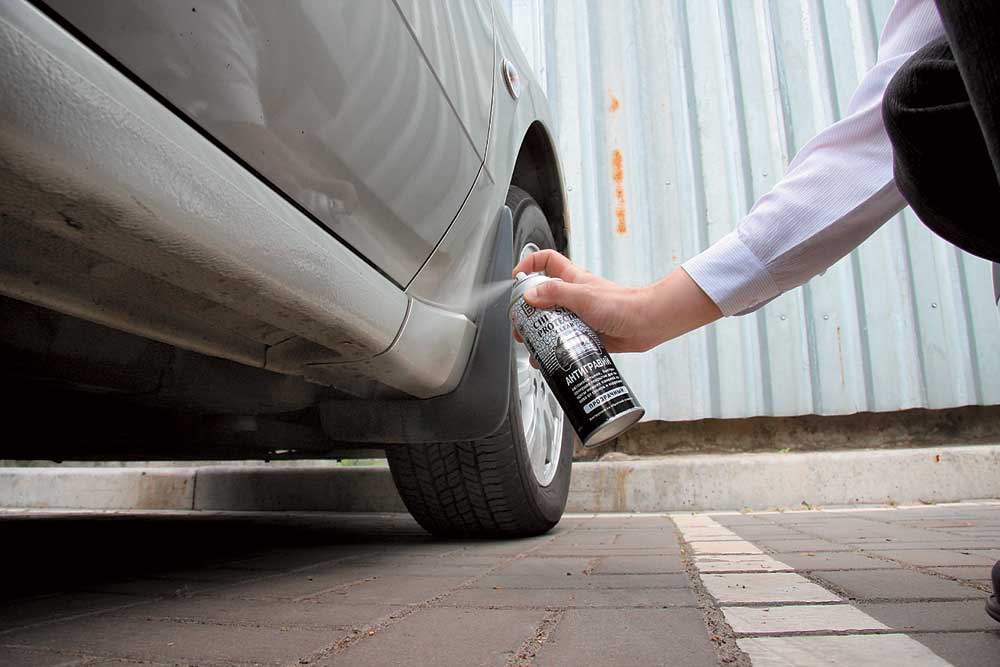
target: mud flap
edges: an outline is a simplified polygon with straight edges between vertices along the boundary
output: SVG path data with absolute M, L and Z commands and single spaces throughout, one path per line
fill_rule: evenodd
M 326 401 L 320 407 L 323 429 L 332 439 L 343 442 L 361 442 L 378 444 L 453 442 L 481 439 L 493 434 L 502 426 L 507 416 L 510 398 L 511 344 L 511 325 L 507 313 L 510 292 L 509 288 L 482 309 L 469 362 L 457 388 L 448 394 L 428 399 L 360 400 L 344 400 Z M 513 261 L 513 219 L 511 210 L 505 206 L 499 216 L 491 254 L 492 258 L 484 279 L 488 283 L 509 280 Z

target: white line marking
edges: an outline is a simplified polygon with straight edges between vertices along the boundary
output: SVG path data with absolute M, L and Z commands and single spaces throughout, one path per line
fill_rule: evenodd
M 866 630 L 889 630 L 890 628 L 858 609 L 848 604 L 834 605 L 798 605 L 767 607 L 724 607 L 722 610 L 733 631 L 742 634 L 780 634 L 802 632 L 820 632 L 825 631 L 836 632 Z
M 735 540 L 731 541 L 711 542 L 688 542 L 695 554 L 763 554 L 762 550 L 750 543 L 742 540 Z
M 804 632 L 831 633 L 884 631 L 891 629 L 853 606 L 845 603 L 833 592 L 793 572 L 773 571 L 778 568 L 791 569 L 745 540 L 697 541 L 705 534 L 738 536 L 706 515 L 671 515 L 687 544 L 695 553 L 695 565 L 708 592 L 720 603 L 739 603 L 749 605 L 740 607 L 722 606 L 721 610 L 735 633 L 766 636 L 739 638 L 736 643 L 750 658 L 754 667 L 810 667 L 824 665 L 851 665 L 855 667 L 882 667 L 890 655 L 892 664 L 906 664 L 910 667 L 937 667 L 950 665 L 921 643 L 904 634 L 780 635 Z M 765 606 L 774 602 L 840 602 L 840 604 Z M 724 574 L 725 569 L 753 570 L 755 564 L 762 572 Z
M 736 572 L 772 572 L 793 571 L 792 567 L 767 555 L 745 554 L 732 555 L 728 554 L 696 556 L 696 565 L 701 572 L 715 573 Z
M 749 655 L 754 667 L 807 667 L 820 666 L 883 667 L 887 665 L 906 665 L 910 667 L 945 667 L 951 665 L 922 644 L 903 634 L 874 635 L 763 637 L 737 640 L 738 646 Z
M 701 578 L 709 593 L 721 603 L 764 603 L 787 602 L 837 602 L 842 600 L 839 596 L 799 575 L 791 572 L 775 573 L 725 574 L 703 574 Z

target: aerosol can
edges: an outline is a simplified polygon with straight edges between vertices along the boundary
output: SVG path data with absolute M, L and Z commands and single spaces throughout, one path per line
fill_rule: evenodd
M 621 376 L 596 333 L 574 313 L 560 306 L 544 309 L 533 308 L 522 298 L 526 291 L 550 280 L 560 280 L 540 273 L 518 273 L 512 289 L 509 313 L 514 325 L 537 363 L 546 382 L 566 414 L 585 447 L 594 447 L 615 438 L 639 421 L 645 412 Z

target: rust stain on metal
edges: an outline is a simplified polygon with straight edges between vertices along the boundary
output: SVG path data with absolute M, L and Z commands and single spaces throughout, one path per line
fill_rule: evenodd
M 609 105 L 609 112 L 613 113 L 617 111 L 620 107 L 620 102 L 618 98 L 614 94 L 609 91 L 610 104 Z
M 612 173 L 612 178 L 614 183 L 615 199 L 616 233 L 620 235 L 627 235 L 624 188 L 623 160 L 621 151 L 617 148 L 612 151 L 611 159 Z

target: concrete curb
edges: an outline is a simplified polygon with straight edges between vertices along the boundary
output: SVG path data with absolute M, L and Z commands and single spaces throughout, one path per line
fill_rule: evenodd
M 694 510 L 785 509 L 827 505 L 934 502 L 1000 497 L 1000 444 L 909 449 L 769 454 L 698 455 L 641 460 L 575 464 L 567 512 L 652 512 Z M 226 466 L 150 468 L 0 468 L 0 508 L 119 509 L 274 511 L 313 510 L 352 512 L 395 512 L 406 511 L 386 467 L 293 467 L 272 464 L 259 466 Z
M 1000 497 L 1000 445 L 980 445 L 906 449 L 822 452 L 679 456 L 661 459 L 575 465 L 568 506 L 569 511 L 646 512 L 676 510 L 754 510 L 802 508 L 811 506 L 933 502 Z

